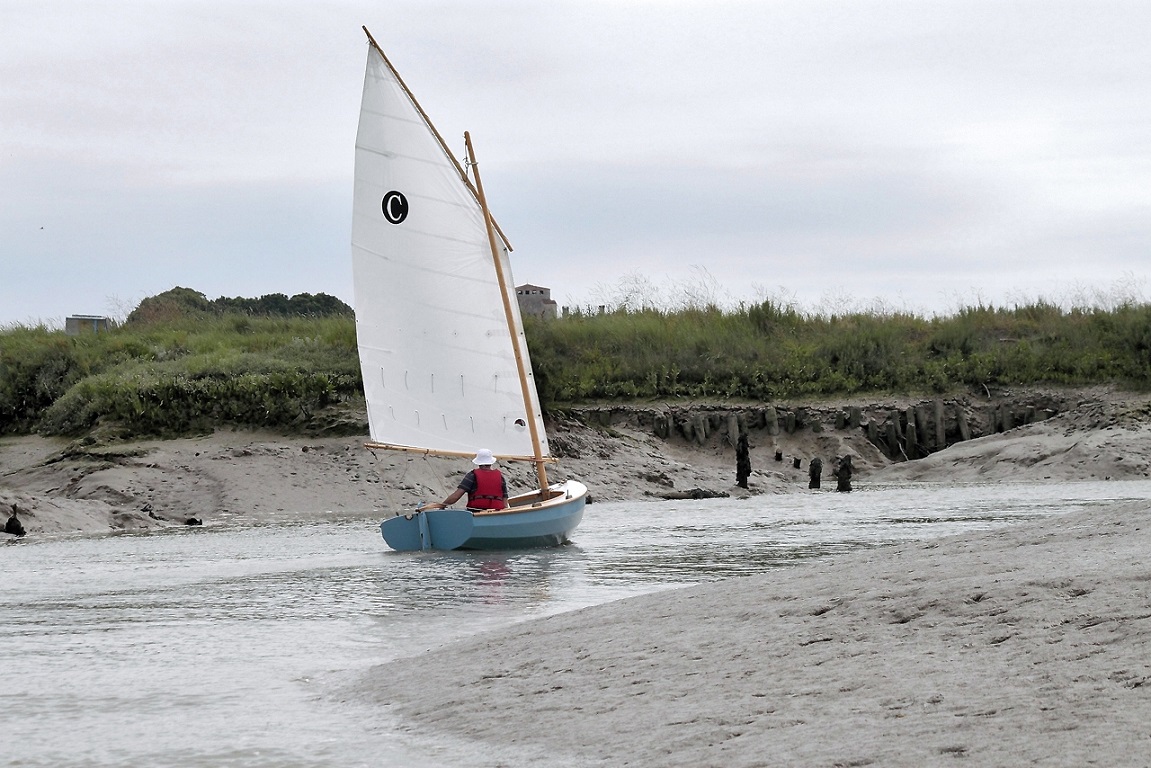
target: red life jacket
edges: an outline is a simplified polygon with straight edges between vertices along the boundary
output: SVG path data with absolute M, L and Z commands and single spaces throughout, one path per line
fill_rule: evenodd
M 497 510 L 504 509 L 506 505 L 504 498 L 502 473 L 496 469 L 481 469 L 473 471 L 476 482 L 476 488 L 469 494 L 467 507 L 474 509 L 493 509 Z

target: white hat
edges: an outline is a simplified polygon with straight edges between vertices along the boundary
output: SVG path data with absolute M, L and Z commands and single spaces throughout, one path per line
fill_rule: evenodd
M 481 466 L 493 464 L 496 460 L 491 450 L 486 448 L 478 450 L 476 457 L 472 460 L 475 465 Z

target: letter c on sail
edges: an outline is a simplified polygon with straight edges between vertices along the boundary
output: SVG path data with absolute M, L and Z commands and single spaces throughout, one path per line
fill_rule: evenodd
M 405 220 L 408 214 L 408 202 L 405 196 L 401 192 L 392 190 L 388 192 L 383 198 L 382 203 L 382 211 L 385 218 L 392 224 L 400 224 Z

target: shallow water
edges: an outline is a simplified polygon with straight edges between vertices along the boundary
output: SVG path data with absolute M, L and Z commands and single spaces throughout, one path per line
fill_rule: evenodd
M 3 650 L 0 703 L 0 766 L 416 766 L 493 764 L 478 756 L 466 762 L 467 745 L 418 745 L 380 711 L 340 699 L 340 690 L 382 662 L 410 657 L 455 639 L 532 618 L 662 589 L 769 570 L 860 546 L 980 530 L 1117 500 L 1151 498 L 1151 481 L 1043 485 L 861 487 L 851 494 L 807 492 L 749 498 L 591 505 L 571 547 L 508 553 L 394 553 L 381 542 L 376 520 L 238 528 L 188 528 L 156 533 L 9 541 L 0 547 L 0 646 Z

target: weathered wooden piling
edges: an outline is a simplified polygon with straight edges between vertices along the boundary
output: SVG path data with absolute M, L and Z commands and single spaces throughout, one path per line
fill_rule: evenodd
M 906 443 L 905 454 L 909 460 L 920 458 L 918 435 L 915 422 L 911 418 L 906 428 Z
M 756 409 L 751 412 L 751 417 L 749 420 L 749 427 L 757 429 L 761 429 L 765 428 L 767 424 L 765 412 L 765 409 Z
M 854 429 L 859 428 L 863 422 L 863 413 L 861 408 L 857 406 L 851 406 L 848 410 L 848 426 Z
M 918 404 L 914 406 L 915 420 L 915 424 L 920 444 L 925 446 L 930 444 L 930 423 L 928 418 L 927 409 L 924 404 Z
M 708 420 L 703 414 L 697 413 L 692 416 L 692 427 L 696 444 L 702 445 L 707 439 L 709 435 L 708 428 Z
M 889 458 L 896 459 L 903 453 L 901 445 L 900 420 L 900 416 L 898 411 L 893 410 L 889 412 L 886 424 L 886 431 L 885 438 L 888 448 L 888 452 Z
M 819 457 L 814 457 L 809 463 L 809 489 L 819 489 L 821 485 L 822 461 Z
M 945 410 L 943 400 L 937 399 L 933 402 L 934 412 L 935 438 L 935 449 L 941 450 L 947 447 L 945 423 Z
M 971 431 L 966 412 L 962 405 L 958 405 L 956 409 L 957 427 L 961 441 L 966 441 L 971 439 Z
M 740 432 L 737 439 L 736 446 L 736 463 L 737 485 L 743 488 L 748 488 L 748 479 L 751 472 L 751 468 L 748 437 L 746 432 Z
M 765 425 L 769 435 L 775 436 L 780 433 L 779 418 L 777 410 L 774 406 L 768 406 L 764 411 Z
M 736 445 L 739 438 L 746 430 L 740 429 L 740 418 L 736 413 L 732 412 L 727 415 L 727 438 L 732 445 Z

